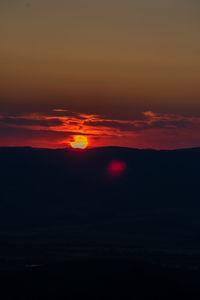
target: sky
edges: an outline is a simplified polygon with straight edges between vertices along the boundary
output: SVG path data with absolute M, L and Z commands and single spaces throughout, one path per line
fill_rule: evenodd
M 0 0 L 0 146 L 25 146 L 59 148 L 67 146 L 75 134 L 87 135 L 91 147 L 102 146 L 122 146 L 142 148 L 171 149 L 200 146 L 200 2 L 195 0 L 54 0 Z

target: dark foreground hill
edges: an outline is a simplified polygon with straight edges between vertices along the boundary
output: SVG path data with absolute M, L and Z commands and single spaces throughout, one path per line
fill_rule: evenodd
M 200 178 L 200 149 L 169 151 L 139 150 L 124 148 L 109 147 L 92 149 L 85 151 L 72 151 L 68 149 L 58 150 L 52 150 L 25 148 L 0 148 L 0 164 L 1 170 L 0 177 L 1 191 L 0 189 L 1 226 L 6 228 L 36 226 L 42 222 L 45 226 L 49 221 L 52 225 L 57 217 L 65 222 L 71 217 L 77 217 L 92 218 L 95 223 L 102 216 L 124 216 L 127 221 L 127 216 L 132 216 L 137 210 L 147 215 L 152 209 L 159 214 L 160 211 L 173 211 L 181 215 L 182 211 L 197 213 L 200 208 L 199 188 Z M 108 164 L 114 160 L 126 162 L 127 170 L 120 176 L 113 176 L 108 173 Z M 171 217 L 173 222 L 173 214 Z
M 86 151 L 72 151 L 68 149 L 56 150 L 24 148 L 0 148 L 0 276 L 2 284 L 2 299 L 75 299 L 80 299 L 80 293 L 94 299 L 170 299 L 183 299 L 184 295 L 189 295 L 185 298 L 195 299 L 199 292 L 198 286 L 200 262 L 200 198 L 199 194 L 200 170 L 200 149 L 168 151 L 140 150 L 123 148 L 108 147 L 104 148 L 90 149 Z M 109 173 L 108 168 L 111 161 L 119 161 L 126 164 L 127 169 L 118 176 Z M 10 285 L 16 288 L 9 291 Z M 115 286 L 121 282 L 120 288 Z M 109 291 L 105 294 L 105 286 Z M 27 289 L 31 290 L 30 295 Z

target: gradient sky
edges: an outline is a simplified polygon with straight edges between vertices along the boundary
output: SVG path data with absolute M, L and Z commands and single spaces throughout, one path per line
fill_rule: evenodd
M 63 147 L 76 133 L 88 135 L 92 146 L 107 145 L 115 145 L 145 148 L 169 149 L 174 148 L 200 146 L 200 2 L 195 0 L 54 0 L 0 0 L 0 145 L 23 145 L 47 147 Z

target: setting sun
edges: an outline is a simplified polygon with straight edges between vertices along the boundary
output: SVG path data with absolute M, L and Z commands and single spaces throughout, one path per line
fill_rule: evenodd
M 88 140 L 86 136 L 76 135 L 78 136 L 74 136 L 74 141 L 72 142 L 70 142 L 71 147 L 75 149 L 86 149 L 88 145 Z

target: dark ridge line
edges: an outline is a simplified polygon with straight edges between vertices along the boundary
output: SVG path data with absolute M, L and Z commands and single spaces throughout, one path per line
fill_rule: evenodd
M 103 150 L 122 150 L 137 151 L 141 151 L 141 152 L 145 151 L 164 152 L 168 152 L 187 151 L 200 151 L 200 147 L 185 148 L 171 149 L 164 149 L 144 148 L 136 148 L 117 146 L 111 146 L 95 147 L 84 149 L 85 150 L 79 149 L 73 149 L 69 147 L 61 148 L 44 148 L 28 146 L 2 146 L 1 148 L 0 146 L 0 150 L 32 150 L 41 151 L 39 150 L 46 151 L 66 151 L 66 150 L 70 152 L 82 152 Z

